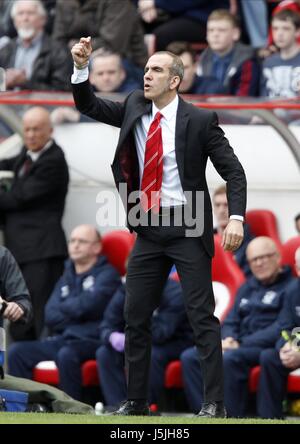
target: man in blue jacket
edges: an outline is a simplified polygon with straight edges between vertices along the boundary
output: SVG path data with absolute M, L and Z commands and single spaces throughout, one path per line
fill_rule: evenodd
M 54 360 L 59 370 L 61 389 L 77 400 L 81 399 L 81 373 L 80 364 L 88 359 L 94 358 L 99 342 L 97 327 L 107 305 L 116 289 L 120 284 L 120 275 L 101 253 L 101 237 L 94 227 L 87 225 L 80 225 L 73 230 L 69 242 L 69 253 L 70 259 L 66 261 L 64 273 L 56 285 L 45 308 L 45 323 L 52 335 L 45 339 L 37 341 L 17 342 L 11 345 L 9 349 L 8 358 L 9 373 L 14 376 L 31 378 L 33 369 L 38 362 L 48 360 Z
M 282 404 L 286 394 L 286 389 L 287 379 L 290 372 L 300 367 L 300 248 L 298 248 L 295 255 L 296 267 L 297 273 L 299 278 L 294 280 L 289 286 L 280 318 L 280 323 L 283 333 L 283 337 L 277 341 L 276 348 L 268 348 L 261 353 L 260 360 L 261 370 L 257 395 L 257 405 L 258 415 L 264 418 L 283 418 Z
M 292 280 L 291 270 L 287 267 L 282 268 L 280 254 L 276 245 L 272 239 L 267 237 L 257 237 L 250 242 L 246 251 L 248 262 L 253 275 L 238 290 L 234 306 L 225 321 L 222 328 L 222 342 L 224 373 L 224 382 L 225 404 L 229 416 L 240 417 L 246 416 L 248 391 L 248 376 L 250 368 L 258 364 L 261 351 L 275 344 L 280 332 L 278 317 L 283 305 L 288 286 Z M 197 412 L 201 406 L 202 394 L 202 385 L 201 372 L 194 348 L 183 352 L 180 358 L 182 363 L 184 383 L 187 397 L 192 409 Z
M 152 318 L 152 349 L 150 373 L 150 379 L 149 400 L 150 404 L 158 402 L 164 386 L 164 375 L 167 364 L 172 360 L 177 359 L 182 351 L 193 343 L 192 332 L 188 322 L 183 303 L 181 284 L 169 278 L 161 296 L 159 306 L 154 312 Z M 102 345 L 97 351 L 96 357 L 102 391 L 107 405 L 115 406 L 125 399 L 127 394 L 124 366 L 124 348 L 125 336 L 124 332 L 125 324 L 124 316 L 125 286 L 121 285 L 113 297 L 104 314 L 103 320 L 100 325 L 100 337 Z

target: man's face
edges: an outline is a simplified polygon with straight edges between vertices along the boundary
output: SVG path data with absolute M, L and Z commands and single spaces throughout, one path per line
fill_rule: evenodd
M 111 56 L 99 57 L 95 58 L 93 62 L 92 69 L 90 75 L 90 80 L 92 85 L 94 85 L 97 90 L 103 92 L 113 92 L 117 91 L 123 82 L 125 78 L 125 72 L 121 64 L 121 60 L 116 55 L 109 55 Z
M 259 242 L 254 245 L 249 245 L 247 251 L 247 259 L 251 270 L 253 274 L 259 281 L 263 282 L 267 282 L 271 280 L 279 273 L 280 267 L 280 256 L 274 245 L 267 243 Z
M 29 38 L 33 38 L 36 35 L 43 29 L 45 22 L 45 18 L 40 15 L 36 6 L 31 0 L 26 0 L 18 2 L 17 7 L 16 13 L 14 19 L 14 24 L 20 36 L 23 37 L 23 34 Z
M 211 49 L 216 52 L 222 54 L 230 51 L 236 41 L 238 41 L 240 34 L 239 29 L 234 27 L 229 21 L 225 19 L 219 20 L 209 20 L 207 24 L 207 41 Z
M 218 227 L 222 229 L 223 230 L 227 226 L 229 219 L 228 210 L 228 206 L 227 197 L 225 193 L 223 194 L 218 194 L 214 196 L 213 201 L 213 207 L 216 220 Z
M 170 75 L 170 69 L 172 62 L 172 57 L 167 54 L 155 54 L 151 57 L 150 57 L 145 67 L 144 82 L 144 94 L 145 98 L 152 100 L 161 99 L 168 95 L 171 90 L 172 79 L 175 78 Z
M 196 65 L 193 61 L 192 55 L 187 52 L 182 53 L 180 56 L 184 66 L 184 76 L 182 81 L 179 87 L 179 92 L 184 93 L 189 92 L 193 84 L 196 72 Z
M 94 259 L 99 254 L 100 248 L 100 241 L 96 237 L 94 232 L 81 226 L 74 229 L 71 234 L 69 241 L 68 247 L 69 255 L 72 261 L 76 264 L 83 264 L 88 262 Z
M 23 133 L 24 143 L 26 147 L 29 151 L 36 152 L 42 149 L 45 145 L 51 138 L 52 132 L 52 128 L 49 120 L 41 116 L 30 114 L 24 116 L 23 123 Z
M 274 42 L 279 49 L 287 49 L 294 45 L 297 37 L 299 33 L 296 29 L 293 23 L 289 21 L 273 19 L 272 24 L 272 33 Z

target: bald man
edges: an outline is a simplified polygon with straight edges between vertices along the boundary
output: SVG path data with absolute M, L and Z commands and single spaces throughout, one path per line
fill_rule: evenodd
M 52 127 L 48 111 L 41 107 L 35 107 L 28 110 L 23 117 L 23 125 L 24 145 L 20 154 L 12 158 L 0 160 L 0 170 L 9 170 L 14 172 L 14 180 L 9 191 L 0 191 L 0 211 L 4 218 L 4 225 L 5 243 L 16 259 L 21 269 L 31 295 L 34 315 L 32 323 L 27 325 L 12 324 L 9 329 L 13 340 L 29 340 L 38 338 L 42 331 L 44 324 L 43 318 L 45 305 L 52 290 L 63 270 L 63 262 L 67 255 L 67 245 L 61 222 L 64 209 L 69 179 L 68 167 L 62 149 L 52 140 Z
M 100 235 L 95 228 L 89 225 L 80 225 L 72 231 L 69 241 L 69 259 L 66 263 L 64 273 L 57 283 L 45 308 L 45 322 L 53 336 L 39 341 L 31 341 L 13 344 L 9 349 L 8 358 L 9 373 L 14 376 L 31 379 L 33 369 L 38 362 L 48 360 L 55 360 L 59 369 L 61 389 L 77 400 L 81 400 L 81 363 L 89 359 L 95 359 L 96 349 L 100 346 L 98 327 L 106 307 L 112 296 L 121 283 L 120 276 L 116 270 L 101 253 L 102 248 Z
M 261 351 L 269 347 L 272 347 L 280 334 L 280 326 L 277 318 L 282 308 L 288 285 L 293 279 L 290 267 L 282 267 L 280 253 L 277 246 L 271 238 L 265 237 L 257 237 L 249 243 L 246 252 L 247 259 L 253 276 L 248 278 L 244 284 L 238 290 L 233 307 L 222 327 L 222 342 L 224 373 L 224 383 L 225 405 L 229 416 L 242 417 L 247 414 L 248 377 L 251 367 L 258 365 Z M 181 355 L 181 359 L 183 370 L 183 376 L 187 398 L 192 409 L 196 411 L 201 407 L 202 392 L 201 381 L 201 371 L 196 359 L 196 353 L 191 349 Z

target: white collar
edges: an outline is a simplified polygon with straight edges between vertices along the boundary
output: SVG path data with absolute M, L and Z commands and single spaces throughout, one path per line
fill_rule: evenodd
M 42 149 L 37 152 L 34 152 L 27 150 L 27 155 L 29 155 L 34 163 L 46 150 L 47 150 L 52 146 L 53 142 L 53 141 L 51 138 L 45 145 Z
M 170 120 L 176 115 L 179 101 L 178 96 L 177 94 L 175 97 L 168 105 L 161 109 L 158 109 L 154 103 L 153 101 L 152 104 L 152 118 L 153 116 L 153 119 L 157 112 L 160 112 L 166 120 Z

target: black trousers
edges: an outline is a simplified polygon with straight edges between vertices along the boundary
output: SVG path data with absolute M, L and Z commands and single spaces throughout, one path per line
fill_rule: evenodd
M 30 262 L 25 264 L 20 264 L 20 267 L 30 294 L 33 308 L 33 316 L 32 321 L 27 324 L 24 324 L 20 322 L 14 323 L 10 323 L 10 332 L 11 338 L 15 341 L 32 340 L 39 339 L 44 327 L 44 309 L 50 295 L 55 285 L 62 274 L 64 269 L 64 262 L 65 258 L 60 257 Z
M 159 304 L 163 288 L 171 268 L 174 263 L 180 277 L 187 314 L 194 333 L 195 340 L 199 353 L 204 385 L 204 401 L 223 401 L 223 380 L 220 326 L 218 319 L 214 316 L 215 302 L 212 288 L 211 269 L 211 258 L 203 247 L 201 238 L 185 237 L 185 229 L 181 227 L 170 226 L 144 227 L 139 226 L 136 230 L 138 234 L 136 242 L 129 261 L 126 284 L 125 316 L 126 324 L 125 359 L 128 393 L 128 399 L 147 399 L 149 373 L 151 354 L 151 317 L 154 310 Z

